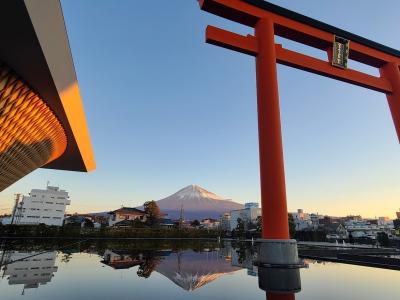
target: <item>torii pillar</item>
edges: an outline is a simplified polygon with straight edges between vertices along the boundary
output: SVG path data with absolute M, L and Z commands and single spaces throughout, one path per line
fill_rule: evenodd
M 256 58 L 257 94 L 258 120 L 259 146 L 260 172 L 262 210 L 262 237 L 265 239 L 289 239 L 288 214 L 287 209 L 283 152 L 280 113 L 277 71 L 273 22 L 265 18 L 258 21 L 255 27 L 255 36 L 258 42 L 258 54 Z
M 245 37 L 210 26 L 207 27 L 206 34 L 207 41 L 219 45 L 255 56 L 256 63 L 258 123 L 259 145 L 260 176 L 262 215 L 262 239 L 259 244 L 259 262 L 264 264 L 279 265 L 298 265 L 297 244 L 295 240 L 290 240 L 289 232 L 284 167 L 279 101 L 277 70 L 277 51 L 275 43 L 275 36 L 274 21 L 266 15 L 254 21 L 254 36 Z M 241 1 L 215 1 L 199 0 L 202 9 L 210 8 L 218 14 L 222 12 L 220 5 L 233 4 L 242 5 Z M 225 12 L 230 13 L 229 8 Z

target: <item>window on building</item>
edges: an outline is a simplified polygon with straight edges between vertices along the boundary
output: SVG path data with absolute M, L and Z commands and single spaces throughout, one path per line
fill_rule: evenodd
M 46 202 L 46 204 L 54 204 L 54 202 Z

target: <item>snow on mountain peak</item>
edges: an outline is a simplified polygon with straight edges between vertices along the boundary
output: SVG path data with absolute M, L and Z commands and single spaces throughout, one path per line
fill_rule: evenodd
M 192 184 L 165 198 L 157 201 L 158 205 L 162 211 L 168 214 L 170 218 L 175 218 L 179 217 L 181 209 L 183 209 L 185 218 L 190 219 L 198 218 L 197 219 L 210 217 L 215 218 L 224 213 L 232 210 L 244 208 L 243 205 L 232 201 L 231 199 L 227 199 L 217 195 L 197 185 Z
M 171 195 L 180 198 L 199 199 L 204 198 L 212 200 L 228 200 L 209 191 L 197 185 L 192 184 L 180 190 L 173 195 Z

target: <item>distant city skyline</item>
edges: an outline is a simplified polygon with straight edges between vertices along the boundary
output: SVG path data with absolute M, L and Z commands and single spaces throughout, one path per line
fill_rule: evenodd
M 70 1 L 61 1 L 97 164 L 97 170 L 88 174 L 41 169 L 33 172 L 0 194 L 0 214 L 11 211 L 14 193 L 27 194 L 32 188 L 44 188 L 47 181 L 69 192 L 71 200 L 70 212 L 90 212 L 111 210 L 122 206 L 138 206 L 149 200 L 161 199 L 190 184 L 196 184 L 212 192 L 240 203 L 260 202 L 254 59 L 249 57 L 204 44 L 204 28 L 208 23 L 237 32 L 250 33 L 249 29 L 215 17 L 199 10 L 197 1 L 171 1 L 158 3 L 119 1 L 118 5 L 109 1 Z M 387 216 L 394 218 L 400 206 L 400 147 L 384 95 L 329 79 L 279 66 L 279 81 L 287 193 L 289 212 L 303 207 L 304 211 L 339 216 L 358 214 L 367 217 Z M 398 15 L 400 3 L 394 0 L 383 6 L 359 0 L 353 1 L 320 2 L 315 0 L 296 2 L 286 0 L 272 2 L 399 50 L 400 40 L 392 32 L 400 26 Z M 296 49 L 301 46 L 279 39 L 284 45 Z M 304 51 L 322 57 L 319 51 L 308 50 L 303 47 Z M 350 67 L 365 68 L 350 61 Z M 347 7 L 343 11 L 336 7 Z

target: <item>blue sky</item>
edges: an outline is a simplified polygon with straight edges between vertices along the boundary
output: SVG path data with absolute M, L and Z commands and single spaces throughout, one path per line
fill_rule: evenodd
M 211 24 L 240 33 L 252 33 L 251 29 L 200 11 L 196 0 L 146 1 L 62 0 L 63 10 L 96 158 L 97 170 L 90 174 L 39 169 L 24 178 L 0 194 L 0 213 L 10 209 L 14 192 L 28 193 L 30 189 L 44 187 L 47 180 L 69 191 L 72 202 L 69 212 L 105 211 L 123 205 L 139 206 L 146 200 L 162 198 L 189 184 L 197 184 L 211 191 L 243 203 L 260 200 L 259 181 L 254 58 L 204 43 L 204 32 L 206 25 Z M 394 213 L 400 206 L 400 148 L 386 100 L 383 94 L 279 65 L 279 82 L 288 204 L 290 211 L 303 207 L 306 211 L 337 215 L 358 213 L 368 217 L 383 216 L 394 217 Z M 274 1 L 272 2 L 400 50 L 400 39 L 398 35 L 400 2 L 393 0 L 380 5 L 373 1 L 308 1 Z M 283 40 L 283 45 L 295 49 L 305 49 Z M 310 51 L 319 58 L 325 56 L 318 51 Z M 364 68 L 350 63 L 350 67 Z

